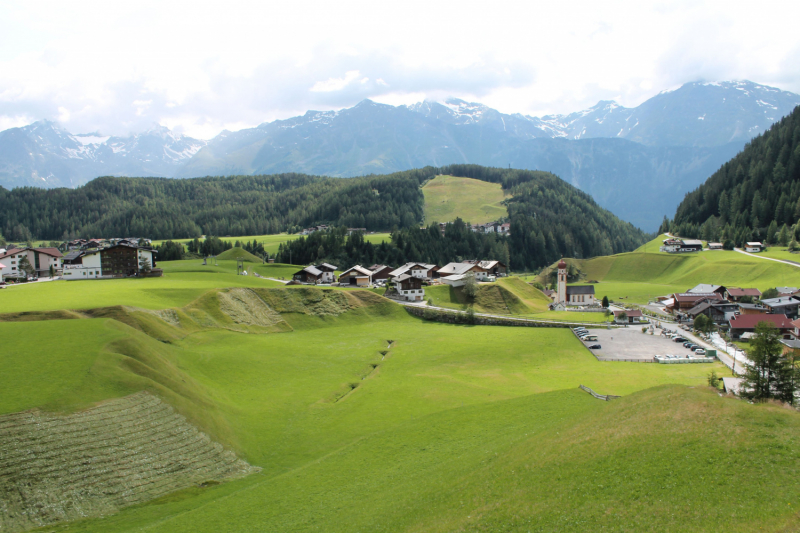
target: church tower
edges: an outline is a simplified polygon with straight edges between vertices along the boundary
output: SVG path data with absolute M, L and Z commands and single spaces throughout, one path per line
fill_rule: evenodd
M 566 305 L 566 297 L 567 275 L 567 266 L 566 262 L 562 259 L 557 265 L 558 269 L 557 274 L 558 275 L 557 282 L 557 293 L 556 304 L 560 303 Z

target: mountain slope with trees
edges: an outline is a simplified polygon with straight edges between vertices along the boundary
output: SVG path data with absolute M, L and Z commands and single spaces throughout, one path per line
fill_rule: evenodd
M 731 240 L 739 247 L 746 241 L 763 240 L 771 244 L 779 243 L 785 245 L 794 238 L 800 238 L 800 187 L 800 107 L 762 135 L 752 140 L 742 152 L 726 163 L 702 185 L 687 195 L 678 208 L 673 222 L 665 221 L 661 229 L 668 225 L 671 231 L 682 236 L 724 241 Z
M 296 174 L 179 180 L 152 178 L 100 178 L 76 189 L 54 189 L 20 188 L 9 191 L 0 188 L 0 229 L 10 240 L 63 239 L 80 236 L 102 237 L 145 236 L 156 239 L 190 238 L 202 235 L 256 235 L 286 231 L 295 232 L 304 227 L 324 224 L 336 227 L 360 227 L 371 231 L 392 230 L 394 251 L 375 252 L 371 243 L 361 255 L 347 254 L 347 258 L 362 262 L 400 262 L 411 259 L 443 263 L 459 258 L 508 257 L 517 268 L 534 269 L 563 256 L 582 258 L 633 250 L 647 239 L 645 233 L 597 205 L 589 195 L 547 172 L 483 167 L 475 165 L 453 165 L 440 168 L 429 167 L 382 176 L 371 176 L 344 180 Z M 425 221 L 432 229 L 422 230 L 424 199 L 421 186 L 437 175 L 445 174 L 496 183 L 511 196 L 504 201 L 512 228 L 510 239 L 476 235 L 463 221 L 457 221 L 443 241 L 435 220 Z M 293 258 L 305 263 L 325 258 L 335 260 L 344 240 L 327 248 L 319 243 L 310 251 L 293 250 Z

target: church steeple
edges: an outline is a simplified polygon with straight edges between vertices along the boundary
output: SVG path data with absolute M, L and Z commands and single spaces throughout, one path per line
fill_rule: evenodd
M 558 284 L 557 287 L 557 293 L 556 304 L 560 303 L 566 305 L 566 296 L 567 274 L 566 272 L 567 266 L 566 262 L 562 258 L 558 264 L 557 279 Z

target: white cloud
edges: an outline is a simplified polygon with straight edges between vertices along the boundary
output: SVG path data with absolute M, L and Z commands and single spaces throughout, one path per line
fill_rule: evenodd
M 315 92 L 325 92 L 340 91 L 352 83 L 359 75 L 359 70 L 353 70 L 346 73 L 344 77 L 338 78 L 330 78 L 325 81 L 318 81 L 311 87 L 310 91 Z M 368 78 L 364 78 L 361 83 L 368 81 Z
M 451 96 L 480 101 L 505 112 L 536 114 L 568 112 L 594 105 L 598 100 L 614 98 L 631 107 L 665 89 L 693 80 L 750 79 L 800 93 L 800 36 L 794 27 L 800 4 L 764 0 L 756 8 L 744 2 L 682 1 L 659 3 L 625 1 L 614 4 L 615 10 L 596 2 L 559 3 L 408 2 L 402 6 L 359 2 L 227 2 L 223 4 L 143 1 L 125 4 L 86 1 L 79 3 L 0 4 L 0 124 L 18 124 L 18 118 L 59 120 L 68 130 L 122 134 L 147 128 L 155 122 L 182 129 L 186 134 L 207 138 L 232 125 L 253 125 L 306 112 L 350 106 L 365 98 L 394 104 Z

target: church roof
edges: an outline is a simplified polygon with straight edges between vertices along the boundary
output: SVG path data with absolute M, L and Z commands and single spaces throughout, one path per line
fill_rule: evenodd
M 588 294 L 595 295 L 595 287 L 592 285 L 568 286 L 566 288 L 566 295 L 577 294 Z

